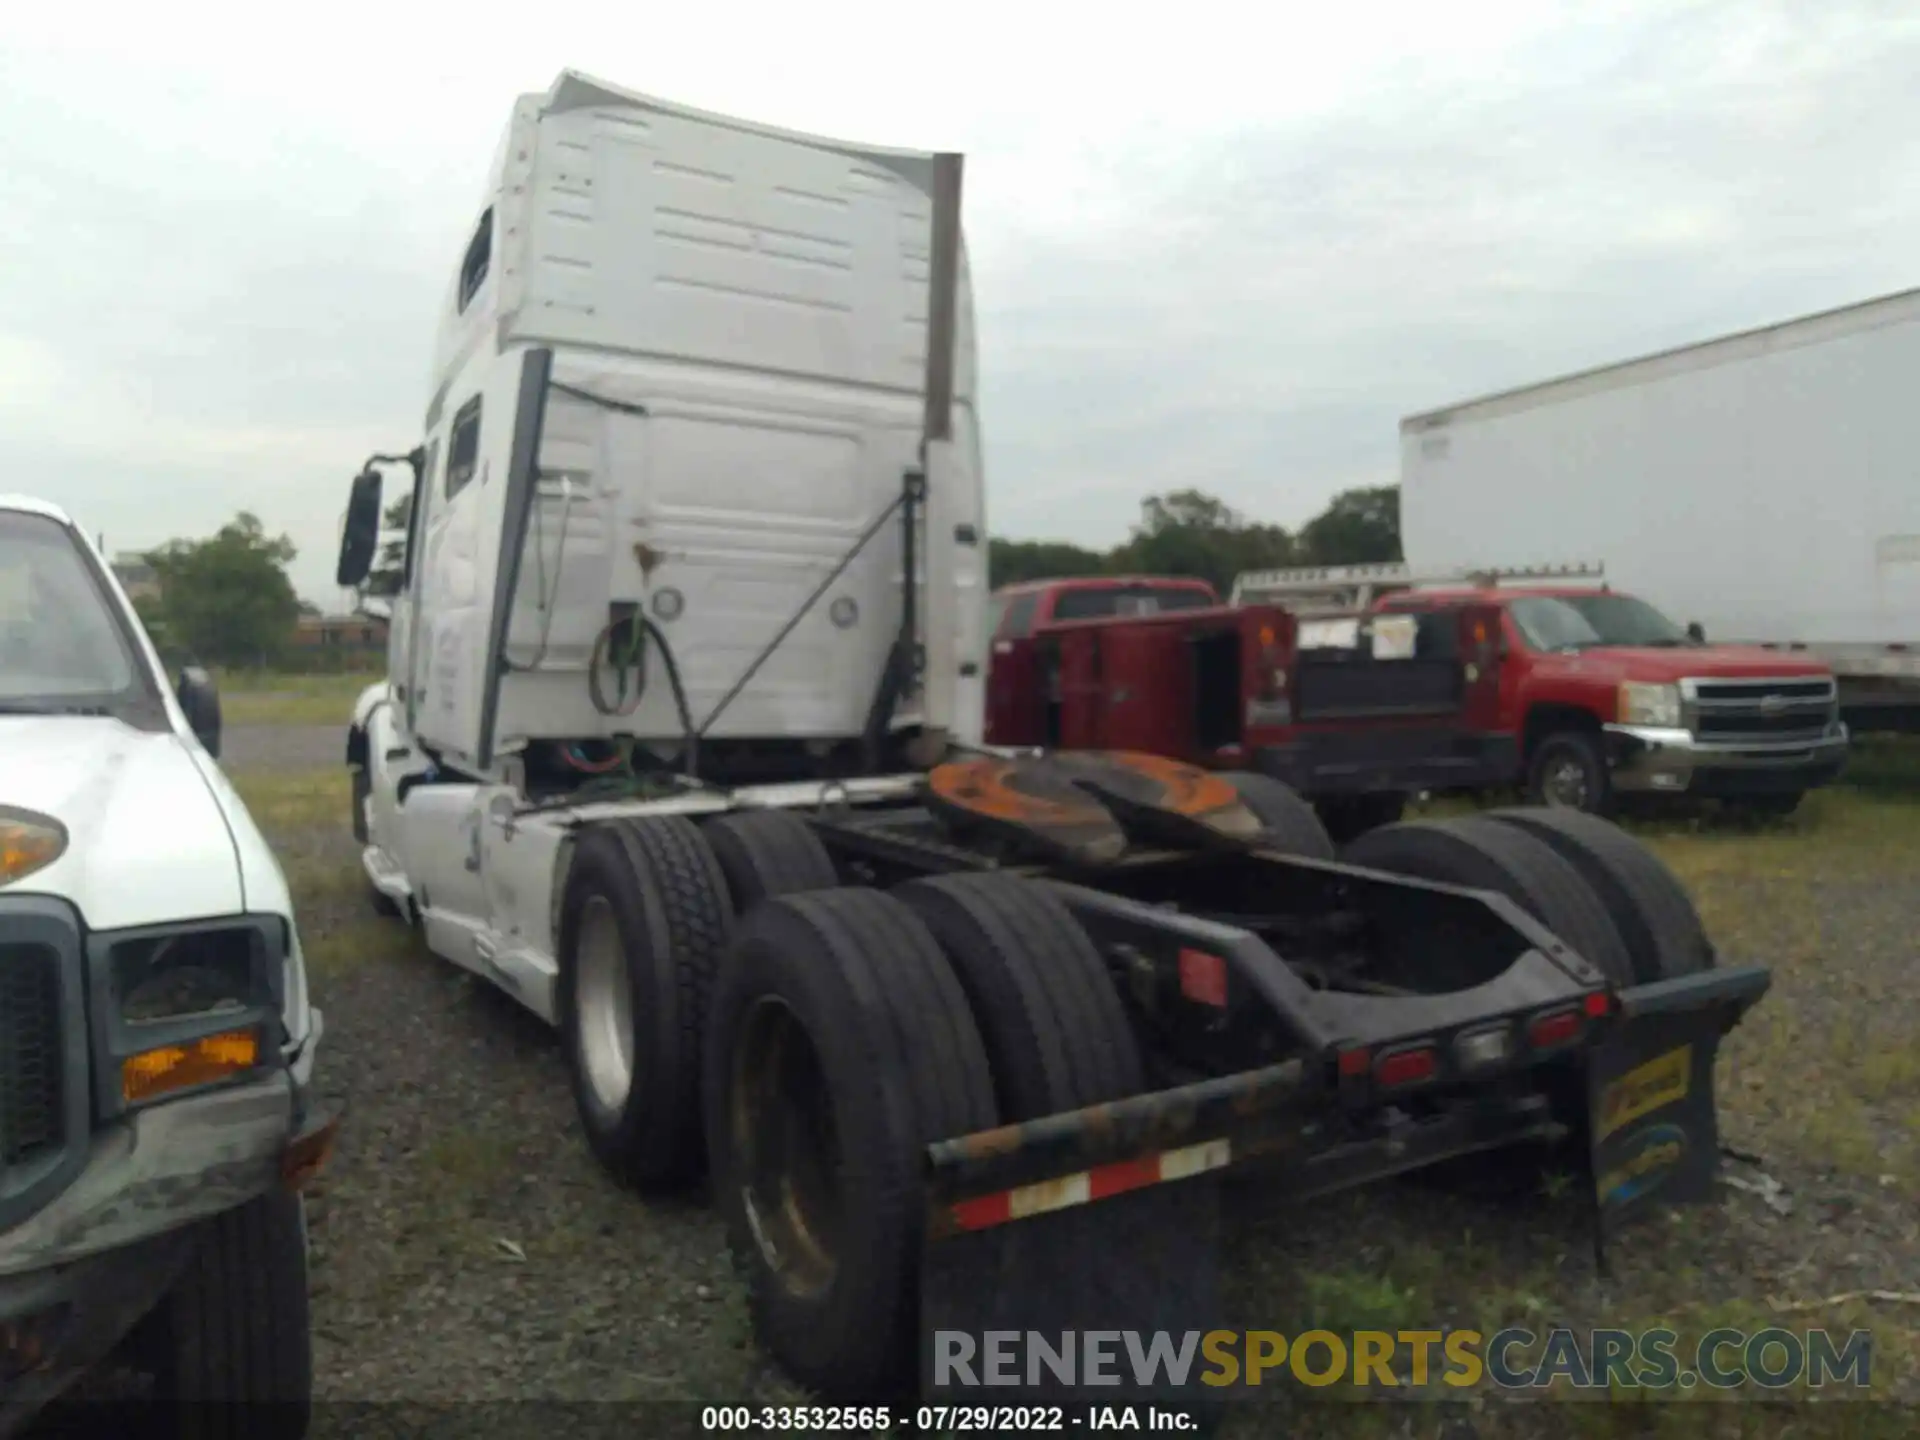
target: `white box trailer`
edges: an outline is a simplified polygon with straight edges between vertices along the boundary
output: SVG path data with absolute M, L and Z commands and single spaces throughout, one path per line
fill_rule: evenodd
M 1401 421 L 1402 529 L 1407 561 L 1422 568 L 1487 564 L 1513 557 L 1601 557 L 1613 586 L 1641 595 L 1682 621 L 1698 621 L 1711 639 L 1808 650 L 1833 664 L 1851 720 L 1920 709 L 1920 442 L 1913 403 L 1920 376 L 1920 289 L 1412 416 Z

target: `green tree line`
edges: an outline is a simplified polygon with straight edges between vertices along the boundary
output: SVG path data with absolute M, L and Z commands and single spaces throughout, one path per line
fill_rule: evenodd
M 1296 532 L 1246 517 L 1213 496 L 1191 489 L 1148 498 L 1128 539 L 1110 550 L 1096 550 L 1062 541 L 991 539 L 989 557 L 990 584 L 995 587 L 1032 580 L 1107 574 L 1146 574 L 1194 577 L 1209 580 L 1224 597 L 1236 576 L 1244 571 L 1292 565 L 1372 563 L 1401 560 L 1397 485 L 1346 490 Z
M 1240 571 L 1293 564 L 1356 563 L 1400 558 L 1397 486 L 1345 491 L 1296 533 L 1245 517 L 1212 496 L 1190 489 L 1148 498 L 1130 537 L 1106 552 L 1059 541 L 994 539 L 990 543 L 990 581 L 995 587 L 1024 580 L 1108 573 L 1166 574 L 1204 578 L 1225 594 Z M 156 644 L 169 654 L 229 667 L 264 667 L 287 663 L 300 613 L 313 611 L 297 598 L 286 569 L 298 551 L 289 536 L 267 534 L 257 516 L 243 512 L 209 538 L 173 540 L 145 556 L 157 575 L 160 593 L 137 603 Z M 410 495 L 387 507 L 381 550 L 361 600 L 396 594 L 400 586 Z

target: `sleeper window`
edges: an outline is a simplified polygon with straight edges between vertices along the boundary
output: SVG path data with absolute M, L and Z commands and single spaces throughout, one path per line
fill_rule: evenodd
M 447 458 L 445 489 L 446 496 L 450 501 L 472 480 L 478 462 L 481 416 L 481 397 L 475 396 L 454 416 Z

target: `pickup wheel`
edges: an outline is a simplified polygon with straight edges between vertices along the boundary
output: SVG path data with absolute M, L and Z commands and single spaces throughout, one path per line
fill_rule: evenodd
M 154 1317 L 157 1354 L 156 1394 L 164 1403 L 146 1415 L 157 1433 L 183 1440 L 302 1440 L 310 1426 L 312 1378 L 306 1228 L 302 1198 L 294 1191 L 275 1190 L 201 1224 L 191 1258 Z
M 1625 987 L 1633 982 L 1632 962 L 1620 930 L 1582 874 L 1541 840 L 1514 827 L 1478 816 L 1455 820 L 1405 822 L 1369 832 L 1346 848 L 1341 859 L 1352 865 L 1498 893 L 1512 900 L 1601 973 L 1610 985 Z
M 967 996 L 987 1054 L 1002 1123 L 1015 1123 L 1138 1094 L 1144 1083 L 1138 1045 L 1104 961 L 1067 906 L 1040 883 L 992 874 L 959 874 L 909 882 L 892 891 L 916 912 L 940 945 Z
M 865 1402 L 911 1391 L 916 1368 L 917 1282 L 924 1218 L 920 1171 L 927 1144 L 994 1128 L 997 1118 L 988 1058 L 961 985 L 926 927 L 907 904 L 885 891 L 841 889 L 767 899 L 741 925 L 715 993 L 705 1060 L 705 1114 L 715 1197 L 728 1225 L 730 1246 L 745 1277 L 757 1333 L 770 1352 L 801 1385 L 828 1400 Z
M 1610 771 L 1599 735 L 1583 730 L 1566 730 L 1548 734 L 1537 743 L 1527 765 L 1526 794 L 1535 804 L 1599 815 L 1611 814 L 1614 803 Z
M 1256 772 L 1222 772 L 1221 777 L 1232 784 L 1246 806 L 1262 824 L 1277 851 L 1309 859 L 1332 860 L 1336 857 L 1334 844 L 1316 811 L 1290 787 L 1270 776 Z
M 1695 973 L 1713 967 L 1715 956 L 1698 913 L 1677 877 L 1649 848 L 1608 821 L 1564 810 L 1513 808 L 1491 812 L 1486 818 L 1515 827 L 1548 844 L 1584 876 L 1612 915 L 1631 956 L 1634 978 L 1641 984 Z
M 745 915 L 764 898 L 837 887 L 839 880 L 832 859 L 810 825 L 792 812 L 767 810 L 735 813 L 713 818 L 701 827 L 724 875 L 736 915 Z
M 610 1173 L 637 1188 L 675 1186 L 698 1177 L 704 1156 L 699 1104 L 702 1048 L 709 994 L 731 924 L 726 883 L 712 850 L 695 824 L 680 816 L 658 816 L 596 827 L 578 841 L 562 907 L 557 1005 L 576 1104 L 591 1149 Z

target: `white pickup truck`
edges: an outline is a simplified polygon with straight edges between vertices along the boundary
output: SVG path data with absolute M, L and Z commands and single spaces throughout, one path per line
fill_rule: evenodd
M 0 1438 L 19 1431 L 84 1373 L 106 1362 L 151 1376 L 152 1389 L 122 1421 L 207 1435 L 244 1434 L 295 1440 L 308 1429 L 311 1380 L 303 1185 L 330 1149 L 336 1122 L 315 1112 L 310 1087 L 322 1016 L 310 1004 L 286 880 L 218 762 L 219 706 L 208 676 L 190 668 L 174 689 L 125 595 L 87 537 L 55 506 L 0 494 Z

